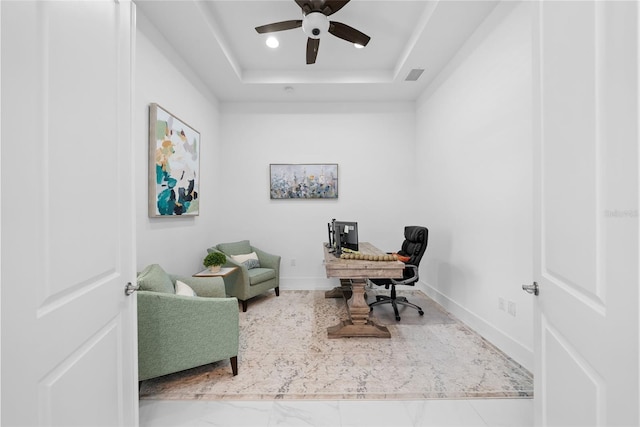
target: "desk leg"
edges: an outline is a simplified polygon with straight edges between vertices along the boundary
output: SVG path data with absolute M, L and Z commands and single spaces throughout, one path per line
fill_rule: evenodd
M 345 298 L 347 301 L 352 295 L 351 284 L 351 280 L 347 279 L 340 279 L 340 286 L 336 287 L 329 291 L 325 291 L 325 298 Z
M 369 319 L 370 309 L 364 297 L 365 280 L 361 279 L 354 279 L 352 282 L 352 297 L 347 303 L 348 309 L 350 316 L 350 320 L 343 320 L 338 324 L 328 328 L 328 338 L 355 337 L 369 337 L 390 338 L 390 333 L 387 327 L 376 324 Z

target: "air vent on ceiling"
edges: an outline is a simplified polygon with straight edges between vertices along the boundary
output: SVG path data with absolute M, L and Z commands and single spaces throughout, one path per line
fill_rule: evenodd
M 405 79 L 405 81 L 417 81 L 420 77 L 421 75 L 424 71 L 424 69 L 412 69 L 408 74 Z

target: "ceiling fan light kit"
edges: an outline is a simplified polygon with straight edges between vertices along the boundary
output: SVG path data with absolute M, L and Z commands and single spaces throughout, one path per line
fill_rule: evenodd
M 347 4 L 350 0 L 295 0 L 296 4 L 301 8 L 303 16 L 303 20 L 288 20 L 260 26 L 255 28 L 257 32 L 261 34 L 287 30 L 301 27 L 307 38 L 306 60 L 307 64 L 312 64 L 316 62 L 320 40 L 327 33 L 352 43 L 358 47 L 363 47 L 367 45 L 370 40 L 369 36 L 345 24 L 334 21 L 329 21 L 328 17 L 339 10 Z
M 304 16 L 302 23 L 302 28 L 304 33 L 309 37 L 315 39 L 319 39 L 328 32 L 329 28 L 329 21 L 326 15 L 320 12 L 312 12 Z

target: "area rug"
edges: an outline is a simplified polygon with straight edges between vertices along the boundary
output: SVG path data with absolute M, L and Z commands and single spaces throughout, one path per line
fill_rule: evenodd
M 233 377 L 228 360 L 142 382 L 139 399 L 222 400 L 301 399 L 394 399 L 529 398 L 533 396 L 533 378 L 529 372 L 459 321 L 420 291 L 413 290 L 401 293 L 424 309 L 424 317 L 411 308 L 401 308 L 401 321 L 397 323 L 390 305 L 376 306 L 371 317 L 378 323 L 388 326 L 392 338 L 350 338 L 328 339 L 326 330 L 348 316 L 344 299 L 326 298 L 324 291 L 281 291 L 279 297 L 269 293 L 251 300 L 246 313 L 240 313 L 239 375 Z M 376 291 L 370 290 L 366 293 L 371 301 Z

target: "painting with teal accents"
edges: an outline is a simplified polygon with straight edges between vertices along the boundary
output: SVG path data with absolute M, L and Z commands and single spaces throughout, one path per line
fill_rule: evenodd
M 199 203 L 200 199 L 199 186 L 200 133 L 157 104 L 151 103 L 149 111 L 150 124 L 149 129 L 149 141 L 150 145 L 149 156 L 149 217 L 157 217 L 195 216 L 199 214 Z

